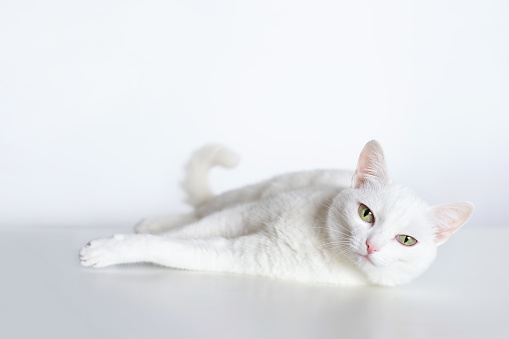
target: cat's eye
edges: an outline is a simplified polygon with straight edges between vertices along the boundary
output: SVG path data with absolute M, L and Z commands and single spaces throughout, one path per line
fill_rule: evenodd
M 371 211 L 366 205 L 362 204 L 361 204 L 358 211 L 360 218 L 364 221 L 370 223 L 374 223 L 375 220 L 374 217 L 373 213 Z
M 418 241 L 414 238 L 410 236 L 406 235 L 397 235 L 396 238 L 400 243 L 406 246 L 412 246 L 416 244 L 417 242 Z

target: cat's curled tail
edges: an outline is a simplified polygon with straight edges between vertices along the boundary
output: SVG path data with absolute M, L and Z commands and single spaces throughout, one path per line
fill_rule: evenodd
M 208 183 L 208 173 L 211 168 L 217 165 L 228 168 L 232 168 L 236 166 L 240 159 L 238 155 L 225 147 L 218 145 L 206 145 L 195 152 L 191 157 L 186 167 L 186 176 L 181 185 L 184 190 L 187 194 L 186 202 L 196 208 L 206 203 L 214 195 Z

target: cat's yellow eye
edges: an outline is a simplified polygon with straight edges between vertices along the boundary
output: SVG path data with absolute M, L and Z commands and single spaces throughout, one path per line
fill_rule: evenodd
M 417 242 L 418 241 L 414 238 L 410 236 L 406 235 L 397 235 L 396 238 L 400 243 L 406 246 L 412 246 L 416 244 Z
M 361 204 L 358 211 L 359 215 L 363 221 L 370 223 L 374 223 L 374 216 L 370 209 L 365 205 L 363 204 Z

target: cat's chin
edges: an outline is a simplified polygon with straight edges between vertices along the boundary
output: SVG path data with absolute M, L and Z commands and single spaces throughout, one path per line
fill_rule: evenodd
M 429 256 L 428 260 L 412 261 L 410 266 L 408 266 L 408 262 L 400 260 L 396 261 L 391 261 L 384 258 L 371 255 L 359 254 L 355 253 L 354 262 L 360 271 L 364 273 L 371 284 L 385 286 L 395 286 L 405 284 L 414 279 L 425 271 L 433 261 L 434 255 Z
M 392 276 L 386 274 L 387 265 L 379 263 L 371 257 L 367 255 L 362 255 L 357 255 L 356 264 L 360 271 L 362 271 L 366 276 L 370 284 L 381 286 L 392 287 L 401 284 L 401 282 L 395 281 Z
M 374 269 L 379 266 L 378 265 L 369 255 L 357 254 L 356 255 L 355 262 L 358 267 L 362 270 L 370 270 Z

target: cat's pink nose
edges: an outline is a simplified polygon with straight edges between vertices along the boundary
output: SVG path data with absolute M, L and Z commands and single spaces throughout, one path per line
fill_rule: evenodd
M 379 250 L 379 247 L 373 243 L 372 243 L 368 241 L 366 241 L 367 250 L 368 254 L 370 254 L 374 252 Z

